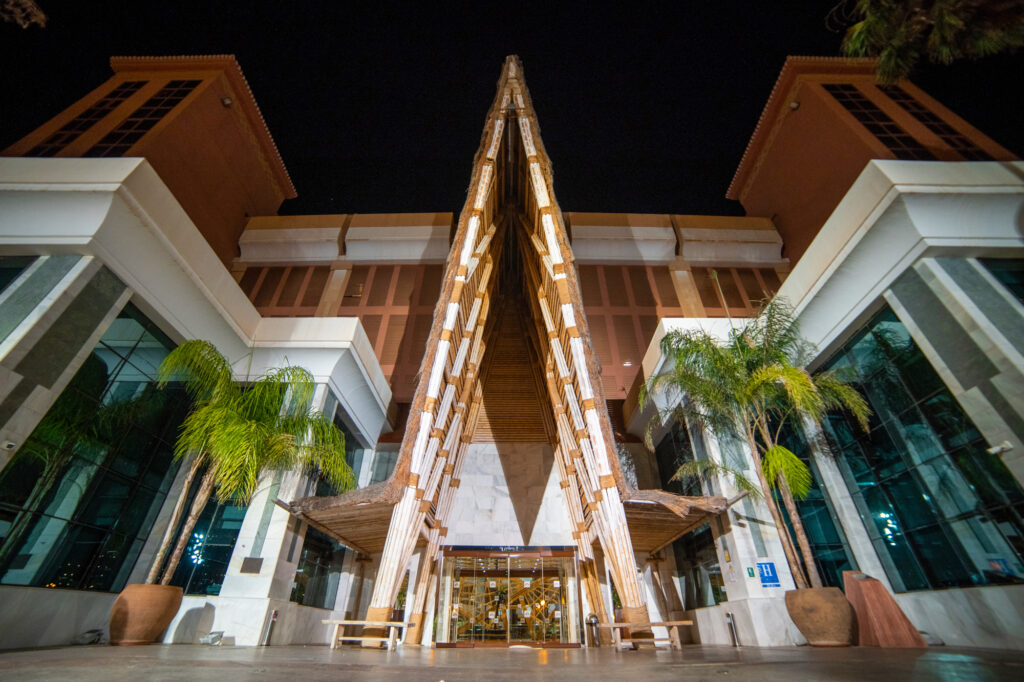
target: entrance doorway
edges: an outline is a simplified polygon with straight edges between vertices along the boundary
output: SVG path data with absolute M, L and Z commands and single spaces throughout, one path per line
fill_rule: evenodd
M 533 547 L 509 551 L 450 548 L 443 552 L 436 640 L 437 646 L 511 646 L 518 645 L 552 647 L 580 646 L 579 600 L 574 551 Z

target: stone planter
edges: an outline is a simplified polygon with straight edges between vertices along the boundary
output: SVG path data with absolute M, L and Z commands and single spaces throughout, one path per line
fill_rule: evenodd
M 113 604 L 109 618 L 110 641 L 111 645 L 140 645 L 152 643 L 161 635 L 176 615 L 183 598 L 183 591 L 181 587 L 162 585 L 133 584 L 125 587 Z
M 855 618 L 853 609 L 839 588 L 832 587 L 792 590 L 785 592 L 785 603 L 791 619 L 811 646 L 826 647 L 839 647 L 850 646 L 853 642 L 855 630 Z

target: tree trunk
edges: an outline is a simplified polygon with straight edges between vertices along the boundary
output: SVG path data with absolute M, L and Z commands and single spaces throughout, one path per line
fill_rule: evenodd
M 211 495 L 214 485 L 213 474 L 212 470 L 208 470 L 202 479 L 201 483 L 179 536 L 173 552 L 164 571 L 160 584 L 165 585 L 169 584 L 179 563 L 196 523 Z
M 184 482 L 183 488 L 177 500 L 160 545 L 152 561 L 151 568 L 145 581 L 146 584 L 155 584 L 160 576 L 162 565 L 185 507 L 189 491 L 203 459 L 200 455 L 196 455 L 193 459 Z
M 770 488 L 762 470 L 761 461 L 753 434 L 748 430 L 747 434 L 748 444 L 751 449 L 757 475 L 767 507 L 778 530 L 781 543 L 797 589 L 802 589 L 809 586 L 797 556 L 787 529 L 772 495 Z
M 779 478 L 779 486 L 780 494 L 787 509 L 796 539 L 801 551 L 806 572 L 812 587 L 819 588 L 823 586 L 820 575 L 817 569 L 803 523 L 796 507 L 795 502 L 784 475 L 780 473 Z

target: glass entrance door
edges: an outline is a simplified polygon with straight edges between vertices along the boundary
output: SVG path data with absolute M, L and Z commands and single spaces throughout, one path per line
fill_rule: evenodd
M 441 646 L 505 646 L 514 644 L 536 646 L 579 646 L 579 627 L 578 588 L 575 576 L 575 561 L 572 551 L 546 551 L 496 552 L 446 549 L 442 566 L 436 643 Z

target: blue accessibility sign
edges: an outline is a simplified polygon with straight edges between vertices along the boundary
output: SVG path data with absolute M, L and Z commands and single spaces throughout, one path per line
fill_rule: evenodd
M 779 587 L 780 583 L 777 571 L 773 562 L 758 562 L 757 565 L 762 587 Z

